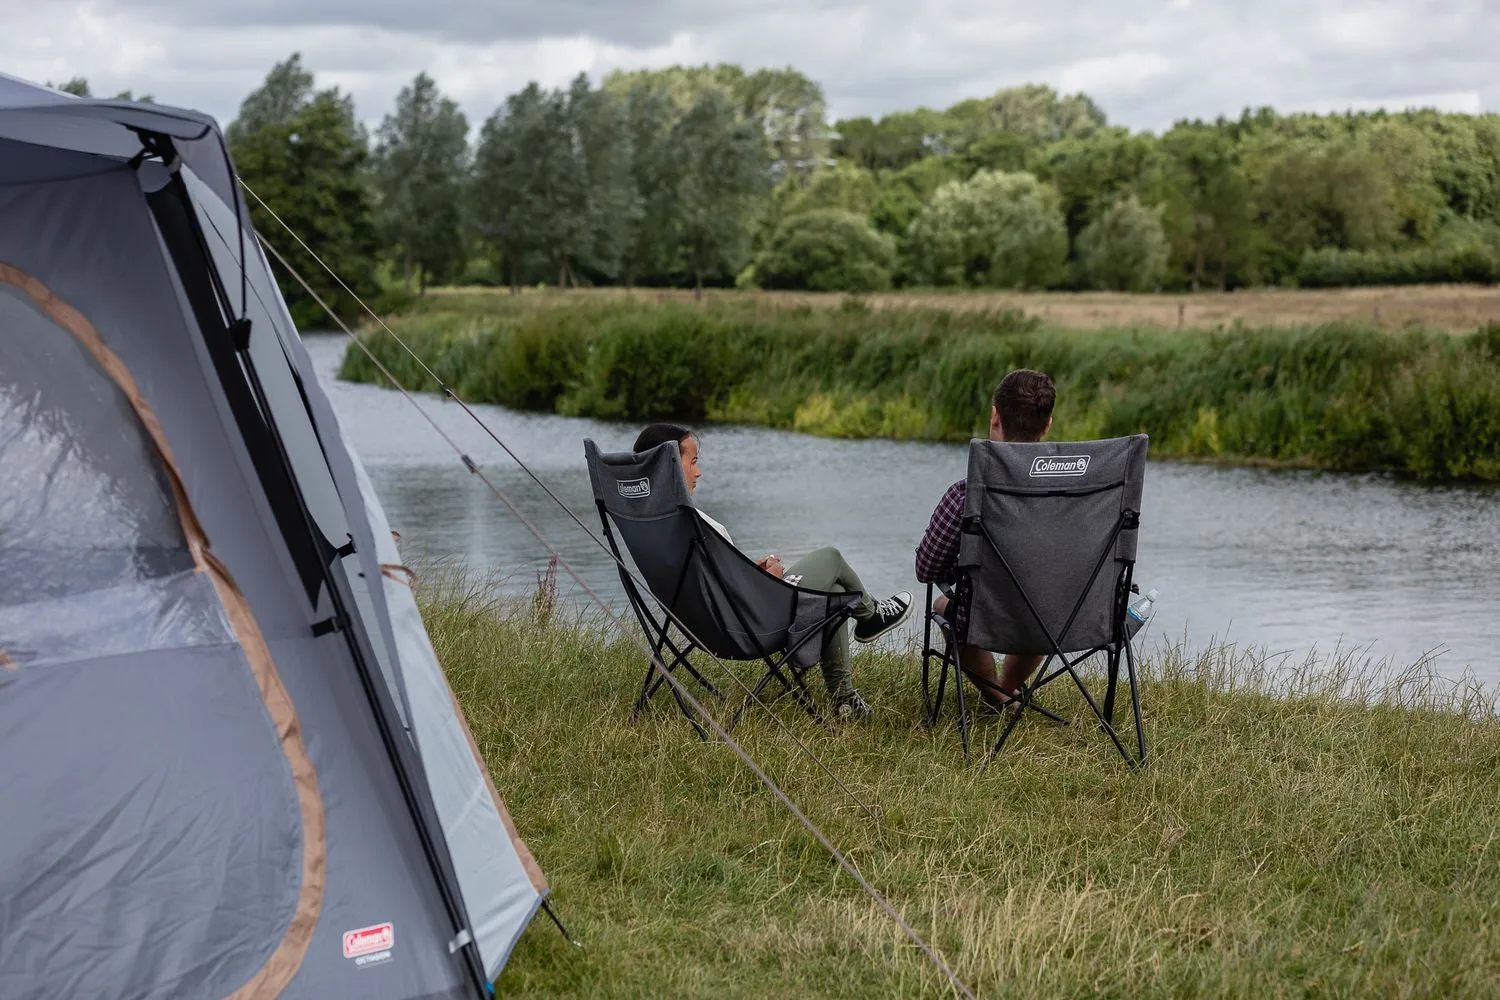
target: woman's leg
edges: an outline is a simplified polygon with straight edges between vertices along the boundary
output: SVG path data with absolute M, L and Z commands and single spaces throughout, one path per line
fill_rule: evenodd
M 855 610 L 855 617 L 868 617 L 874 611 L 874 602 L 855 573 L 836 548 L 826 547 L 809 554 L 787 569 L 783 578 L 798 587 L 838 593 L 859 591 L 865 595 Z M 835 699 L 848 696 L 854 691 L 850 661 L 850 624 L 846 619 L 835 628 L 824 630 L 820 665 L 828 692 Z
M 855 572 L 848 564 L 838 549 L 831 547 L 824 547 L 810 553 L 786 569 L 783 579 L 796 586 L 808 589 L 836 592 L 861 592 L 864 596 L 854 612 L 854 618 L 867 618 L 875 612 L 875 602 Z

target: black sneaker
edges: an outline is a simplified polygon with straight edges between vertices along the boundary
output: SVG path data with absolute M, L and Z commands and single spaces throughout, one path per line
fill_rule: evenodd
M 868 717 L 872 712 L 872 708 L 861 696 L 856 690 L 837 699 L 834 705 L 834 716 L 841 721 L 848 721 L 858 718 Z
M 874 614 L 866 618 L 856 620 L 854 631 L 855 640 L 862 643 L 872 642 L 901 624 L 909 615 L 913 596 L 908 592 L 902 592 L 878 602 Z

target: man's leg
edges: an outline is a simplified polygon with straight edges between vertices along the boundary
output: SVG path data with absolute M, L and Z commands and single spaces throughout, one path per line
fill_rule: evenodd
M 1005 697 L 998 692 L 1015 692 L 1040 665 L 1044 658 L 1038 655 L 1022 654 L 1004 654 L 1001 675 L 997 678 L 994 655 L 990 651 L 970 646 L 959 646 L 960 663 L 966 673 L 975 680 L 982 696 L 987 703 L 997 707 L 1005 702 Z M 947 618 L 950 602 L 946 595 L 940 595 L 934 602 L 934 611 Z

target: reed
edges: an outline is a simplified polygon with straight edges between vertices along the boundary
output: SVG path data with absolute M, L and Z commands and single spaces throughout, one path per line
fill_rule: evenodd
M 1053 438 L 1063 440 L 1148 432 L 1155 456 L 1227 462 L 1277 463 L 1340 470 L 1387 470 L 1427 480 L 1500 480 L 1500 323 L 1459 335 L 1413 327 L 1391 331 L 1344 321 L 1311 326 L 1233 326 L 1187 331 L 1135 326 L 1086 331 L 1053 327 L 1019 310 L 872 308 L 855 299 L 834 308 L 769 303 L 758 297 L 717 297 L 700 304 L 617 296 L 580 296 L 560 306 L 556 297 L 434 297 L 416 311 L 392 319 L 393 327 L 467 399 L 529 410 L 634 422 L 661 418 L 748 423 L 824 435 L 961 441 L 985 432 L 990 392 L 1004 372 L 1024 365 L 1049 372 L 1060 388 Z M 392 339 L 372 330 L 365 342 L 408 386 L 436 389 Z M 363 356 L 351 350 L 342 377 L 375 381 L 381 377 Z

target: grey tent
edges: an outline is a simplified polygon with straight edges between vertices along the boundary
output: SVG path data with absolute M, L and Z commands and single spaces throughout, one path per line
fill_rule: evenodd
M 386 519 L 321 387 L 257 244 L 217 124 L 200 113 L 127 102 L 82 100 L 0 75 L 0 760 L 0 998 L 482 998 L 548 890 L 496 793 L 424 631 Z

